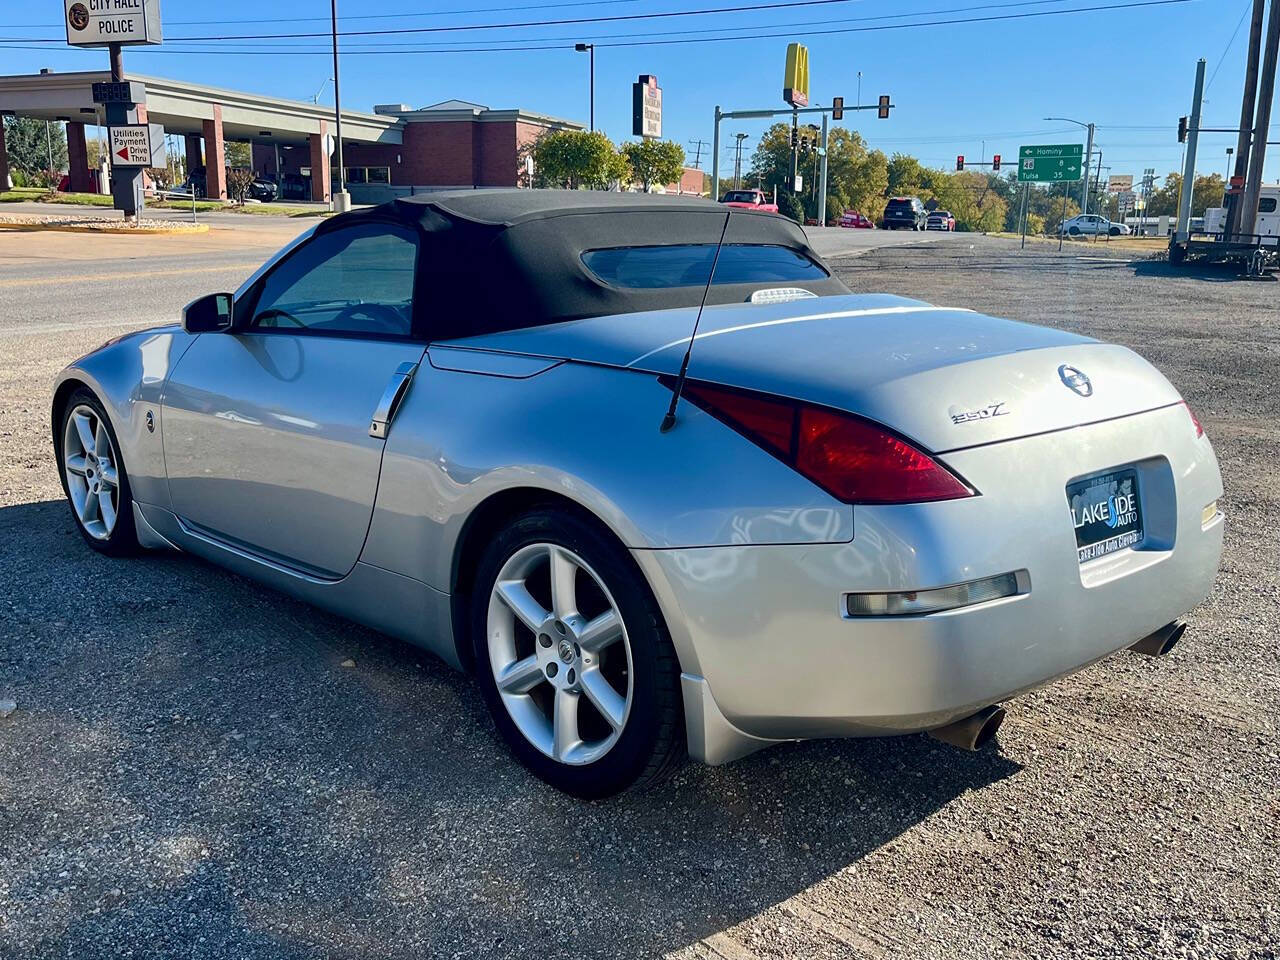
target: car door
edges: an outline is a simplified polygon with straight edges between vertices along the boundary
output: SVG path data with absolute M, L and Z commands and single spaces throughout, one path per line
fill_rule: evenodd
M 180 360 L 166 385 L 163 404 L 163 444 L 173 511 L 190 531 L 320 577 L 339 577 L 353 569 L 368 531 L 388 424 L 424 353 L 413 310 L 419 240 L 415 231 L 403 225 L 373 220 L 318 232 L 276 264 L 236 301 L 234 327 L 228 332 L 202 334 Z

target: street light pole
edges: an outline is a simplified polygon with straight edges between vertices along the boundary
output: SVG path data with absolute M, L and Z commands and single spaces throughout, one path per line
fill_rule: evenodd
M 338 176 L 337 189 L 333 194 L 333 209 L 338 212 L 346 212 L 350 203 L 345 188 L 345 171 L 343 155 L 339 76 L 339 63 L 336 0 L 331 0 L 333 67 L 333 79 L 335 94 L 336 155 Z
M 590 131 L 594 131 L 594 44 L 586 43 L 575 43 L 575 51 L 589 53 L 589 127 Z
M 1082 209 L 1082 214 L 1088 213 L 1089 187 L 1089 174 L 1092 164 L 1092 157 L 1095 133 L 1096 128 L 1094 123 L 1086 123 L 1069 118 L 1061 117 L 1045 117 L 1045 121 L 1053 121 L 1070 122 L 1087 130 L 1087 144 L 1083 160 L 1082 170 L 1083 174 Z

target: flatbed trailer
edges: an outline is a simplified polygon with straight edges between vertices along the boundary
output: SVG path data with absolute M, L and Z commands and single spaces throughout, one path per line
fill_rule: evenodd
M 1186 240 L 1179 242 L 1176 236 L 1169 241 L 1169 262 L 1176 267 L 1190 261 L 1201 263 L 1228 263 L 1237 262 L 1244 265 L 1249 276 L 1260 276 L 1280 269 L 1280 237 L 1273 235 L 1236 235 L 1229 239 L 1221 232 L 1192 231 Z

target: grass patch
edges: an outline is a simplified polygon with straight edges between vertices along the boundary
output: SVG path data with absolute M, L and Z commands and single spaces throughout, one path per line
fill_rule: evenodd
M 263 216 L 286 217 L 312 217 L 329 215 L 327 211 L 304 209 L 288 205 L 265 203 L 238 205 L 207 200 L 196 200 L 195 207 L 197 212 L 217 212 Z M 167 209 L 190 212 L 192 205 L 190 200 L 175 199 L 148 203 L 148 209 Z
M 41 188 L 17 188 L 8 191 L 0 192 L 0 202 L 34 202 L 101 207 L 113 207 L 113 197 L 103 195 L 86 193 L 64 193 L 53 191 L 47 191 Z

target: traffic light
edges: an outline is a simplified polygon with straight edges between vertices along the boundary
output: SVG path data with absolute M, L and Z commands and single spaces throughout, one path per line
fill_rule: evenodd
M 958 155 L 956 161 L 956 171 L 963 171 L 964 167 L 964 155 Z
M 1184 116 L 1179 119 L 1178 128 L 1178 133 L 1177 138 L 1179 143 L 1185 143 L 1186 141 L 1188 130 L 1188 118 Z
M 832 120 L 841 120 L 843 117 L 843 112 L 844 104 L 843 97 L 834 97 L 832 104 Z
M 789 146 L 794 149 L 797 145 L 798 141 L 798 129 L 794 125 L 790 128 L 789 135 Z
M 992 168 L 993 172 L 999 172 L 1001 165 L 1001 157 L 998 153 L 993 155 Z
M 878 102 L 878 118 L 883 119 L 888 119 L 891 105 L 889 95 L 880 95 Z

